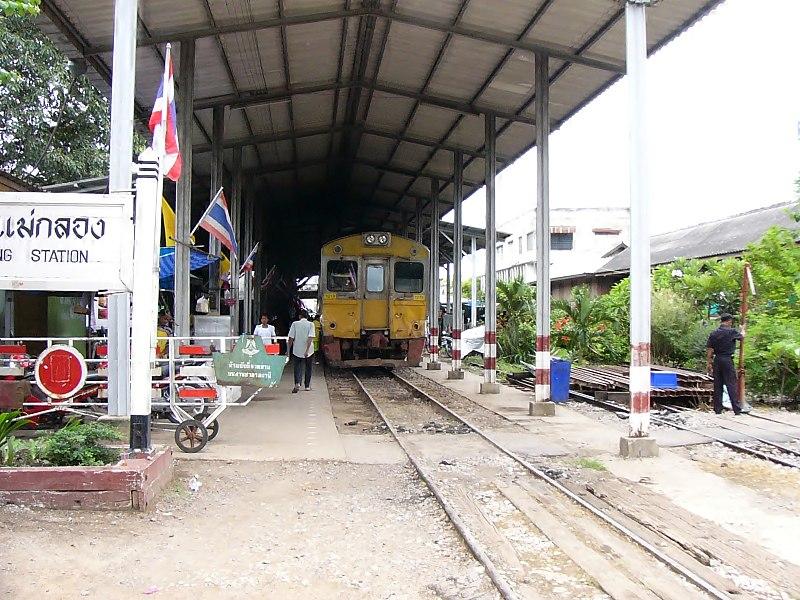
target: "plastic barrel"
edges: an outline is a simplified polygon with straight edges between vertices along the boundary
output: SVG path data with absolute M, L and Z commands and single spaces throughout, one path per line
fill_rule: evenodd
M 554 358 L 552 358 L 550 363 L 551 371 L 551 398 L 553 402 L 560 403 L 568 402 L 571 365 L 571 361 Z

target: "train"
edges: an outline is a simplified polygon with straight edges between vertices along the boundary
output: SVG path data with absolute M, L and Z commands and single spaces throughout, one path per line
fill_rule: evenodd
M 321 268 L 319 284 L 321 343 L 324 358 L 330 366 L 346 368 L 376 366 L 395 367 L 420 365 L 425 344 L 425 332 L 430 284 L 429 249 L 416 241 L 384 231 L 372 231 L 339 238 L 325 244 L 321 250 Z

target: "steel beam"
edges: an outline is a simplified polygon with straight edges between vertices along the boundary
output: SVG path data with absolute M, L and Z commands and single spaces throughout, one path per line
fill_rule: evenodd
M 485 231 L 486 235 L 485 306 L 485 342 L 484 365 L 484 380 L 481 386 L 481 393 L 499 393 L 499 387 L 496 381 L 496 233 L 495 179 L 496 173 L 495 155 L 496 139 L 496 121 L 494 115 L 486 114 L 485 119 L 486 176 L 486 216 Z
M 549 61 L 546 55 L 537 54 L 535 58 L 535 87 L 537 128 L 536 135 L 537 178 L 536 219 L 536 289 L 537 293 L 536 312 L 536 343 L 535 398 L 536 402 L 548 402 L 550 398 L 550 330 L 551 289 L 550 274 L 549 167 Z
M 418 243 L 422 243 L 423 226 L 422 219 L 422 198 L 417 198 L 415 202 L 415 241 Z
M 189 234 L 192 227 L 192 178 L 193 150 L 191 141 L 193 112 L 192 103 L 194 88 L 195 58 L 196 52 L 194 39 L 181 42 L 179 58 L 177 127 L 183 162 L 183 170 L 176 188 L 176 214 L 175 237 L 179 243 L 175 243 L 174 304 L 175 336 L 190 336 L 191 299 L 190 294 L 190 261 Z
M 194 110 L 203 110 L 221 106 L 227 106 L 233 109 L 240 109 L 250 106 L 290 101 L 295 96 L 345 89 L 356 89 L 368 87 L 380 92 L 401 97 L 412 99 L 422 103 L 464 114 L 479 115 L 491 110 L 499 118 L 534 126 L 535 120 L 514 112 L 504 111 L 470 102 L 464 102 L 451 98 L 416 91 L 376 80 L 355 79 L 343 82 L 329 82 L 277 89 L 266 93 L 243 93 L 195 99 Z M 358 125 L 354 119 L 351 125 L 354 131 L 358 131 Z
M 286 23 L 280 24 L 280 36 L 282 52 L 282 63 L 285 88 L 291 93 L 293 89 L 290 72 Z M 288 103 L 288 113 L 290 129 L 292 133 L 295 131 L 295 122 L 292 96 L 290 96 Z M 293 160 L 296 164 L 298 160 L 297 141 L 293 135 L 292 140 L 292 148 Z M 285 18 L 285 13 L 284 0 L 278 0 L 278 9 L 280 18 Z M 299 188 L 299 176 L 298 171 L 296 168 L 294 172 L 295 184 Z
M 115 73 L 124 74 L 111 80 L 112 91 L 110 132 L 109 191 L 130 194 L 132 189 L 133 141 L 135 106 L 135 77 L 128 74 L 135 74 L 137 18 L 138 9 L 137 0 L 116 0 L 114 8 L 114 42 L 113 65 Z M 127 293 L 111 294 L 109 304 L 109 338 L 108 351 L 109 367 L 108 388 L 109 392 L 108 411 L 109 416 L 130 416 L 130 328 L 129 323 L 131 295 Z M 48 7 L 50 2 L 44 2 L 44 8 Z
M 577 54 L 572 48 L 539 40 L 524 39 L 520 40 L 503 32 L 446 23 L 418 15 L 399 13 L 393 10 L 376 7 L 302 14 L 234 23 L 195 29 L 180 29 L 144 36 L 138 40 L 138 46 L 150 46 L 168 42 L 175 42 L 187 39 L 196 39 L 221 35 L 327 21 L 350 17 L 362 17 L 381 18 L 405 23 L 420 28 L 451 34 L 515 49 L 544 53 L 554 58 L 590 67 L 622 74 L 625 68 L 621 62 L 608 57 L 588 57 Z M 86 56 L 92 56 L 112 51 L 110 45 L 97 45 L 86 48 Z

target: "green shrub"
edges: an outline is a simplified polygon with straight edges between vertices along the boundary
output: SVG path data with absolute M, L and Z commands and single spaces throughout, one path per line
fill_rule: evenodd
M 0 413 L 0 460 L 4 464 L 10 464 L 14 462 L 15 448 L 15 441 L 13 438 L 12 433 L 26 426 L 30 421 L 26 419 L 20 419 L 21 411 L 17 410 L 12 412 Z
M 54 465 L 61 466 L 97 466 L 111 463 L 117 460 L 120 454 L 119 450 L 105 446 L 101 443 L 123 438 L 117 429 L 97 422 L 85 423 L 73 420 L 65 427 L 51 436 L 47 441 L 44 453 L 45 460 Z

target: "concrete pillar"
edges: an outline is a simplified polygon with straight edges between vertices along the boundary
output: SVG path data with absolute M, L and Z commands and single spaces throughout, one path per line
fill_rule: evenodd
M 629 115 L 630 137 L 629 151 L 631 242 L 631 316 L 630 333 L 631 339 L 629 437 L 620 439 L 620 451 L 623 456 L 653 456 L 657 454 L 657 446 L 654 439 L 649 438 L 650 406 L 650 300 L 651 291 L 650 270 L 650 246 L 648 220 L 649 191 L 648 187 L 647 150 L 646 85 L 647 47 L 646 34 L 646 6 L 640 2 L 628 1 L 626 5 L 626 58 L 629 94 Z
M 243 251 L 249 252 L 252 248 L 254 244 L 253 239 L 253 219 L 252 215 L 253 201 L 253 197 L 252 192 L 245 193 L 243 189 L 242 197 L 243 201 L 242 211 L 243 219 L 242 223 Z M 251 333 L 253 329 L 252 304 L 252 271 L 249 271 L 244 274 L 244 295 L 241 300 L 242 320 L 242 333 Z M 248 189 L 252 189 L 252 184 L 249 184 Z
M 239 244 L 239 252 L 249 253 L 249 248 L 241 246 L 242 187 L 243 183 L 242 162 L 242 147 L 238 146 L 233 149 L 233 175 L 231 195 L 231 216 L 233 229 Z M 239 318 L 238 278 L 240 262 L 246 255 L 241 257 L 231 254 L 231 276 L 230 280 L 231 292 L 234 303 L 230 308 L 231 324 L 231 335 L 239 335 L 240 331 Z
M 463 235 L 463 212 L 462 208 L 463 196 L 463 153 L 457 150 L 454 154 L 454 176 L 453 195 L 454 217 L 453 256 L 453 294 L 452 331 L 451 335 L 452 341 L 452 354 L 451 369 L 448 373 L 448 379 L 464 379 L 464 374 L 461 367 L 461 335 L 463 327 L 462 293 L 461 295 L 462 281 Z
M 438 351 L 439 337 L 439 307 L 440 303 L 439 274 L 439 184 L 437 179 L 433 178 L 430 180 L 431 190 L 431 209 L 432 207 L 430 234 L 430 289 L 429 312 L 429 330 L 430 334 L 429 343 L 429 361 L 426 367 L 430 370 L 441 370 Z
M 183 163 L 182 173 L 176 188 L 175 266 L 174 283 L 175 287 L 174 302 L 175 311 L 174 318 L 176 336 L 182 337 L 190 335 L 190 321 L 192 302 L 190 294 L 190 249 L 186 244 L 190 244 L 189 233 L 192 227 L 192 142 L 195 57 L 195 40 L 183 40 L 180 44 L 178 82 L 177 114 L 179 142 Z
M 536 122 L 537 180 L 536 228 L 536 275 L 537 309 L 536 315 L 535 402 L 530 403 L 529 414 L 536 416 L 555 416 L 555 406 L 550 400 L 550 323 L 551 301 L 550 260 L 549 178 L 549 136 L 550 132 L 549 101 L 549 61 L 546 55 L 538 53 L 535 58 L 535 100 Z
M 485 306 L 485 342 L 484 365 L 484 380 L 480 387 L 480 392 L 488 394 L 499 393 L 499 385 L 496 381 L 496 236 L 495 209 L 496 144 L 496 117 L 492 114 L 485 114 L 485 170 L 486 192 L 486 220 L 485 229 L 486 243 Z
M 224 162 L 224 125 L 225 109 L 221 106 L 213 107 L 212 140 L 211 179 L 209 202 L 213 200 L 219 188 L 223 186 Z M 219 284 L 220 280 L 220 262 L 216 262 L 209 265 L 210 308 L 213 313 L 219 314 L 220 304 Z M 220 255 L 222 246 L 219 241 L 210 236 L 209 251 L 212 255 Z
M 116 0 L 114 7 L 114 26 L 112 72 L 112 87 L 110 133 L 109 192 L 131 193 L 132 186 L 135 74 L 138 0 Z M 128 416 L 130 412 L 129 374 L 130 364 L 130 293 L 112 294 L 109 299 L 108 382 L 108 416 Z
M 471 283 L 471 294 L 470 325 L 472 329 L 477 326 L 477 256 L 477 238 L 472 235 L 471 240 L 472 280 Z

